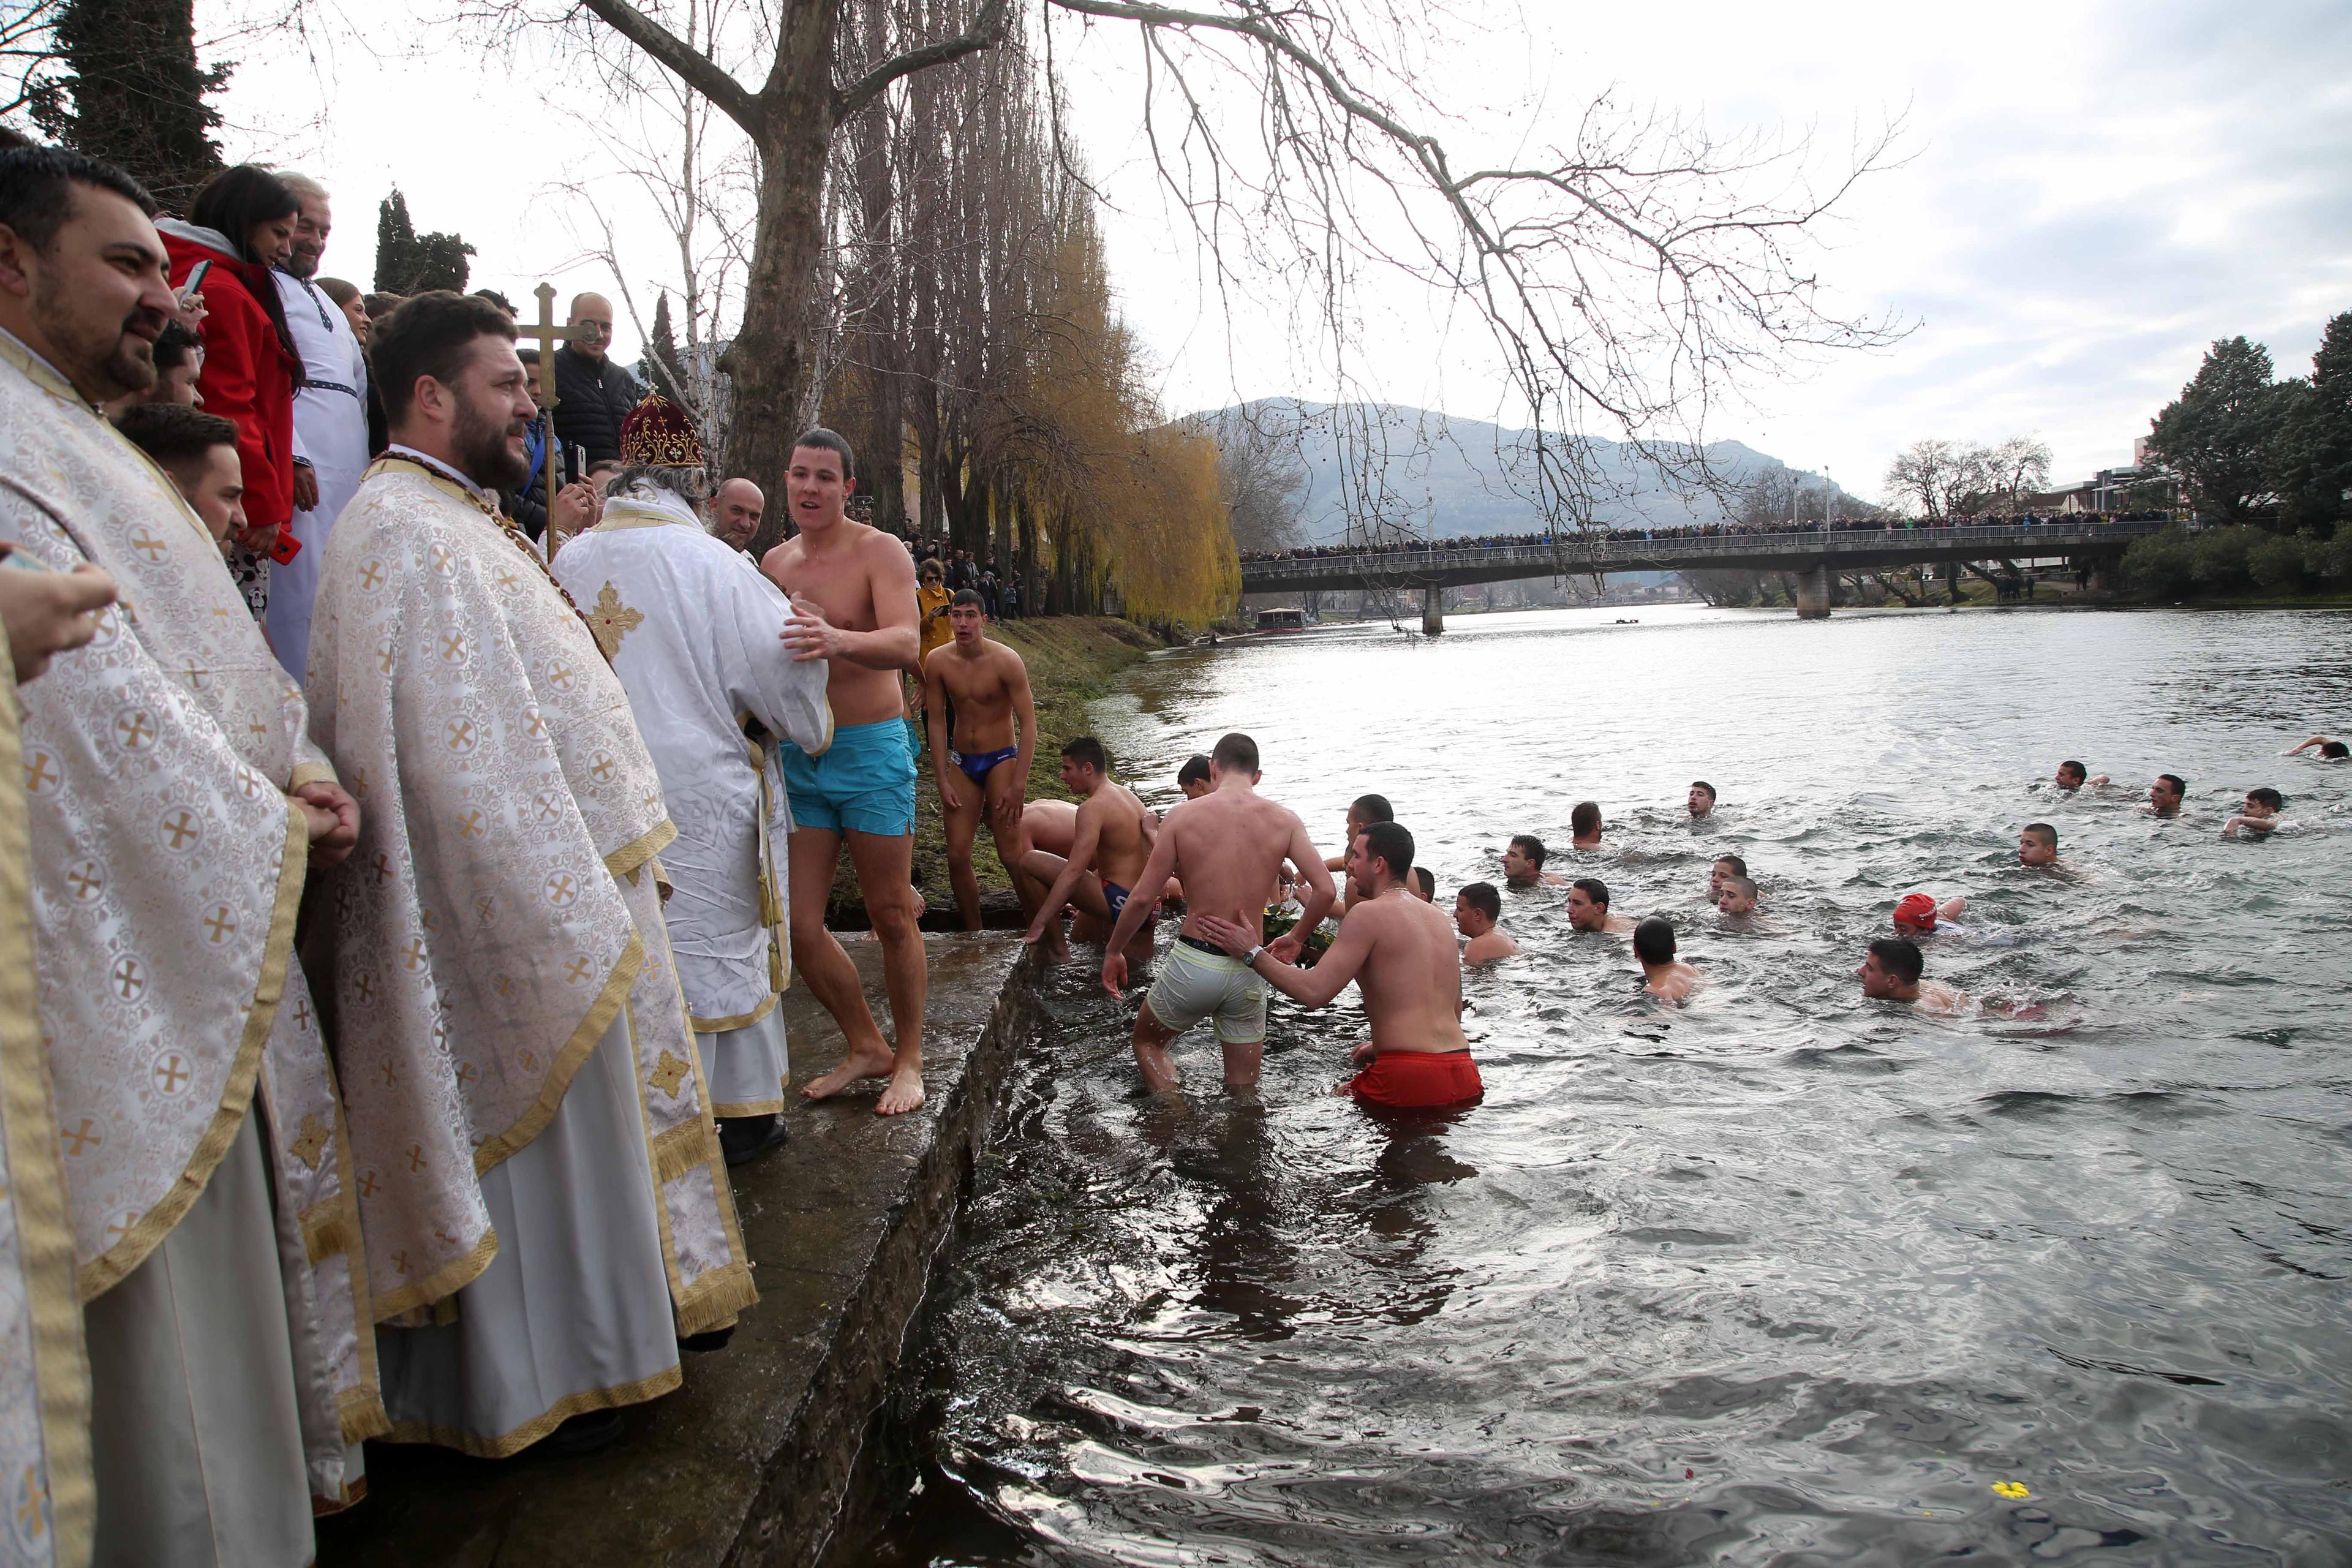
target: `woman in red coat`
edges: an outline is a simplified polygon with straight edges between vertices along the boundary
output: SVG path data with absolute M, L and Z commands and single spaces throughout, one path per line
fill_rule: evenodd
M 299 202 L 290 189 L 264 169 L 247 165 L 228 169 L 209 181 L 194 197 L 187 220 L 160 218 L 173 287 L 185 290 L 193 279 L 203 302 L 204 368 L 198 383 L 205 411 L 228 418 L 237 426 L 247 522 L 231 563 L 257 617 L 267 603 L 268 555 L 293 513 L 292 404 L 295 391 L 302 383 L 302 362 L 293 347 L 271 268 L 289 256 Z

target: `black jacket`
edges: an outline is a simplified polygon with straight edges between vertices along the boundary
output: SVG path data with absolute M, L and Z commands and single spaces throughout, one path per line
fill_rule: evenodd
M 588 462 L 618 458 L 620 424 L 644 394 L 628 372 L 608 356 L 602 363 L 590 361 L 567 344 L 555 352 L 555 369 L 558 400 L 552 414 L 563 464 L 568 465 L 573 447 L 585 447 Z

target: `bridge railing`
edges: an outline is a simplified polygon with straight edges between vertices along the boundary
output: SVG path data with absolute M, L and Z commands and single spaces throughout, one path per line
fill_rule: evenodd
M 1961 546 L 1979 546 L 1987 553 L 2057 553 L 2072 546 L 2137 539 L 2166 526 L 2158 520 L 1870 530 L 1809 530 L 1765 534 L 1683 535 L 1654 540 L 1618 531 L 1549 543 L 1396 550 L 1245 562 L 1241 564 L 1245 585 L 1250 578 L 1400 574 L 1420 575 L 1524 563 L 1538 575 L 1563 563 L 1574 571 L 1620 564 L 1634 567 L 1667 560 L 1697 566 L 1711 557 L 1780 554 L 1822 559 L 1915 548 L 1943 552 Z

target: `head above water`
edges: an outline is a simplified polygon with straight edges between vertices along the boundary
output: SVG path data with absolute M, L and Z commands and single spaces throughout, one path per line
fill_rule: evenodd
M 1491 883 L 1476 882 L 1464 886 L 1457 894 L 1455 904 L 1455 921 L 1458 929 L 1466 936 L 1475 937 L 1493 929 L 1499 920 L 1501 906 L 1499 892 Z
M 1425 867 L 1416 865 L 1412 868 L 1408 879 L 1408 884 L 1413 895 L 1425 902 L 1434 902 L 1435 885 L 1433 877 Z
M 1568 900 L 1568 910 L 1572 929 L 1582 931 L 1603 930 L 1608 920 L 1611 893 L 1605 883 L 1596 878 L 1582 878 L 1571 882 Z
M 2020 835 L 2020 861 L 2025 866 L 2039 866 L 2053 864 L 2058 860 L 2058 835 L 2053 826 L 2041 821 L 2025 825 Z
M 1503 869 L 1506 881 L 1513 886 L 1528 886 L 1539 881 L 1548 852 L 1542 841 L 1533 835 L 1522 834 L 1511 837 L 1502 857 Z
M 2067 790 L 2077 790 L 2084 786 L 2087 777 L 2086 764 L 2075 760 L 2067 760 L 2060 763 L 2054 779 L 2057 788 Z
M 1602 825 L 1601 809 L 1596 802 L 1586 801 L 1577 804 L 1572 809 L 1570 822 L 1572 836 L 1579 839 L 1593 837 L 1601 833 Z
M 1653 915 L 1639 921 L 1633 934 L 1633 946 L 1638 960 L 1646 967 L 1673 963 L 1676 952 L 1675 934 L 1672 923 L 1664 917 Z
M 1177 774 L 1177 785 L 1187 799 L 1196 798 L 1212 789 L 1212 761 L 1207 755 L 1195 753 L 1181 765 Z
M 1864 962 L 1858 973 L 1866 997 L 1906 1000 L 1915 996 L 1924 971 L 1924 959 L 1920 948 L 1906 937 L 1878 938 L 1870 943 Z
M 1352 839 L 1347 872 L 1364 887 L 1379 891 L 1398 884 L 1412 871 L 1415 846 L 1412 833 L 1402 825 L 1391 821 L 1370 824 Z
M 2352 745 L 2343 741 L 2330 740 L 2322 742 L 2318 753 L 2324 760 L 2346 760 L 2352 757 Z
M 1893 921 L 1897 931 L 1929 931 L 1935 929 L 1938 913 L 1938 905 L 1931 895 L 1922 892 L 1914 892 L 1900 898 L 1893 911 Z
M 2168 773 L 2158 774 L 2149 789 L 2149 803 L 2159 815 L 2169 815 L 2179 810 L 2185 797 L 2186 784 L 2179 775 Z
M 1211 754 L 1211 774 L 1213 784 L 1234 774 L 1246 775 L 1254 784 L 1260 774 L 1259 752 L 1255 742 L 1247 734 L 1236 731 L 1224 734 L 1215 744 Z
M 2265 786 L 2248 791 L 2245 800 L 2248 814 L 2265 816 L 2275 815 L 2284 808 L 2284 797 L 2277 790 Z
M 1743 876 L 1733 875 L 1724 878 L 1717 900 L 1717 912 L 1727 915 L 1740 915 L 1753 912 L 1757 905 L 1758 889 L 1755 881 Z
M 1711 814 L 1717 800 L 1717 791 L 1712 784 L 1704 781 L 1695 781 L 1690 784 L 1687 795 L 1688 814 L 1695 818 L 1706 816 Z

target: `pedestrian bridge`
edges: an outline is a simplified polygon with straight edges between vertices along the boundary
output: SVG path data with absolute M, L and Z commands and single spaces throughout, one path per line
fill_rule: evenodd
M 1248 561 L 1240 563 L 1244 594 L 1418 588 L 1423 592 L 1425 629 L 1438 630 L 1439 593 L 1445 587 L 1561 574 L 1603 574 L 1614 572 L 1727 569 L 1789 573 L 1797 582 L 1800 616 L 1810 618 L 1829 614 L 1829 574 L 1923 564 L 2062 557 L 2077 560 L 2104 577 L 2131 541 L 2161 530 L 2165 521 L 2060 521 L 1925 528 L 1794 530 L 1784 532 L 1661 536 L 1599 530 L 1550 543 L 1394 549 Z

